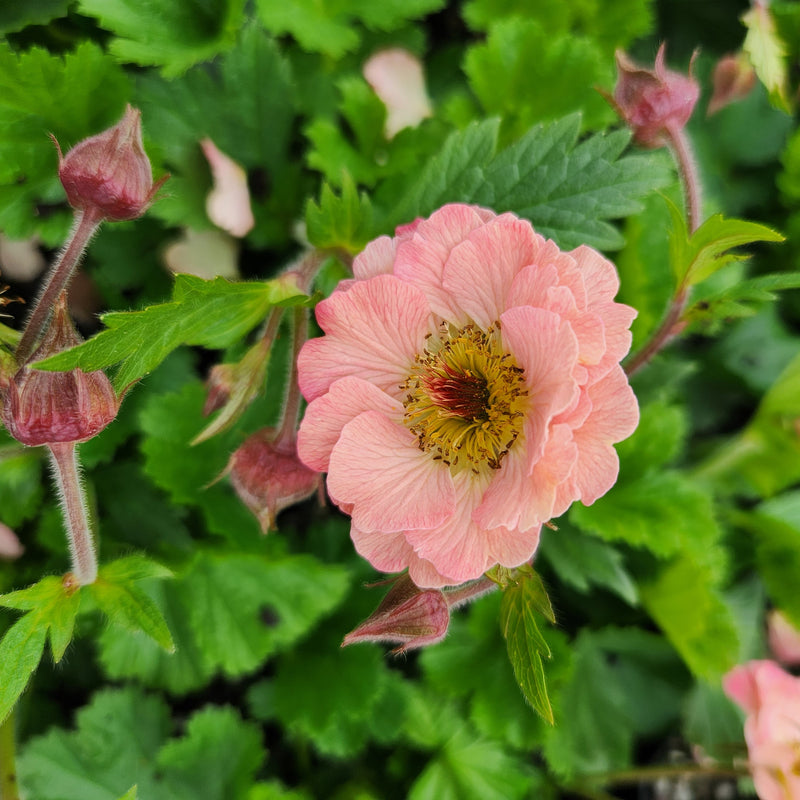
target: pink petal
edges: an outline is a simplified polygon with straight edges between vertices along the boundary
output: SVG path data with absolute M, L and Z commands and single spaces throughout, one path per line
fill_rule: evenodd
M 242 167 L 227 155 L 218 149 L 211 139 L 205 138 L 200 143 L 211 168 L 214 181 L 214 187 L 207 197 L 206 208 L 209 219 L 220 228 L 237 237 L 243 237 L 254 227 L 255 223 L 251 207 L 246 173 Z
M 494 563 L 490 558 L 486 534 L 486 530 L 473 520 L 473 512 L 479 504 L 491 476 L 484 475 L 476 476 L 468 470 L 455 475 L 452 479 L 455 488 L 452 513 L 438 525 L 406 531 L 406 538 L 420 558 L 430 562 L 438 572 L 452 584 L 457 584 L 480 577 Z
M 588 388 L 588 395 L 592 405 L 592 410 L 585 422 L 573 435 L 578 448 L 578 460 L 570 480 L 574 483 L 577 496 L 587 506 L 607 492 L 615 482 L 618 474 L 619 464 L 616 452 L 611 445 L 628 437 L 637 427 L 639 416 L 638 403 L 621 368 L 617 366 L 602 379 Z
M 573 403 L 578 388 L 572 373 L 577 362 L 578 350 L 577 340 L 569 325 L 552 312 L 525 306 L 510 309 L 501 315 L 503 343 L 523 369 L 529 394 L 529 410 L 525 427 L 526 442 L 532 462 L 539 458 L 547 439 L 547 427 L 554 416 L 562 412 Z
M 800 633 L 782 612 L 773 609 L 768 616 L 768 639 L 771 651 L 780 662 L 790 666 L 800 665 Z
M 528 221 L 514 219 L 497 219 L 472 232 L 466 240 L 453 248 L 444 270 L 444 286 L 452 295 L 458 307 L 462 309 L 476 322 L 485 329 L 498 320 L 507 306 L 509 294 L 515 277 L 525 267 L 533 263 L 536 254 L 543 241 L 533 230 Z
M 398 240 L 385 236 L 381 236 L 366 245 L 365 249 L 353 260 L 353 274 L 356 279 L 365 280 L 380 274 L 392 274 Z
M 585 245 L 582 245 L 569 253 L 582 273 L 589 308 L 594 308 L 611 300 L 615 297 L 619 289 L 619 280 L 616 269 L 612 263 L 595 250 Z
M 361 377 L 395 397 L 401 396 L 400 386 L 409 375 L 415 356 L 422 348 L 431 316 L 425 297 L 419 290 L 389 275 L 380 275 L 366 281 L 357 282 L 345 291 L 337 291 L 317 306 L 316 319 L 327 335 L 306 342 L 298 358 L 299 386 L 309 402 L 327 392 L 333 382 L 347 376 Z
M 443 275 L 445 264 L 453 248 L 473 231 L 484 224 L 484 220 L 476 207 L 459 204 L 450 204 L 436 211 L 429 219 L 420 221 L 414 228 L 415 235 L 398 244 L 395 275 L 420 288 L 425 294 L 433 311 L 440 316 L 455 322 L 464 321 L 464 312 L 454 304 L 450 293 L 443 288 Z
M 401 424 L 395 423 L 377 411 L 368 411 L 359 415 L 345 426 L 331 453 L 327 485 L 330 496 L 338 504 L 352 506 L 351 514 L 354 525 L 361 530 L 395 532 L 408 529 L 429 528 L 439 525 L 452 514 L 455 497 L 452 479 L 448 470 L 419 449 L 416 437 Z
M 534 528 L 538 531 L 542 523 L 554 516 L 553 512 L 558 485 L 569 476 L 578 457 L 577 447 L 573 440 L 572 431 L 567 425 L 554 425 L 551 430 L 541 458 L 532 465 L 523 442 L 518 441 L 504 460 L 475 513 L 475 519 L 479 525 L 488 529 L 502 527 L 523 533 Z M 510 566 L 505 560 L 497 559 L 505 565 Z
M 14 560 L 20 557 L 24 553 L 24 548 L 13 530 L 6 525 L 0 522 L 0 559 L 7 560 Z
M 401 421 L 403 414 L 403 405 L 367 381 L 354 377 L 345 377 L 333 383 L 327 393 L 311 402 L 307 408 L 298 432 L 297 441 L 298 454 L 307 466 L 322 472 L 327 472 L 330 453 L 339 438 L 343 427 L 361 413 L 371 410 L 380 412 L 392 420 Z
M 490 556 L 489 560 L 492 564 L 496 563 L 511 568 L 530 562 L 537 550 L 540 539 L 541 524 L 524 531 L 517 529 L 507 529 L 503 527 L 493 528 L 486 531 L 486 538 Z
M 431 116 L 432 110 L 427 94 L 421 62 L 412 53 L 400 48 L 394 48 L 377 52 L 364 64 L 363 71 L 365 78 L 386 107 L 387 113 L 385 128 L 386 137 L 390 139 L 403 128 L 416 126 L 424 119 Z
M 174 273 L 183 273 L 195 275 L 206 280 L 219 276 L 232 279 L 238 279 L 238 243 L 225 232 L 218 230 L 197 231 L 187 227 L 180 238 L 170 243 L 163 252 L 163 259 L 168 269 Z

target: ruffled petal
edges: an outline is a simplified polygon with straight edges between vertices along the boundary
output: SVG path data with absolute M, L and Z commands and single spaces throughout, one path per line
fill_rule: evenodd
M 353 522 L 360 530 L 392 532 L 420 528 L 432 528 L 441 524 L 453 513 L 455 494 L 449 470 L 419 449 L 416 437 L 406 428 L 376 411 L 366 411 L 345 425 L 330 457 L 327 486 L 331 498 L 339 505 L 350 507 Z
M 456 584 L 479 577 L 494 563 L 490 559 L 485 530 L 473 520 L 473 512 L 479 504 L 491 476 L 477 476 L 468 471 L 455 475 L 452 479 L 454 487 L 454 502 L 453 511 L 447 518 L 434 527 L 406 531 L 406 538 L 419 557 L 430 562 L 440 574 L 449 579 L 449 583 Z
M 394 421 L 401 421 L 403 413 L 403 405 L 372 384 L 357 377 L 345 377 L 333 383 L 328 392 L 310 403 L 306 410 L 298 432 L 297 441 L 298 455 L 307 466 L 321 472 L 327 472 L 331 450 L 338 440 L 343 427 L 361 413 L 371 410 L 378 411 Z
M 451 204 L 444 207 L 415 227 L 414 234 L 398 245 L 394 274 L 421 289 L 425 294 L 433 311 L 440 316 L 456 323 L 464 321 L 464 314 L 453 302 L 451 296 L 443 287 L 443 270 L 452 248 L 467 237 L 472 231 L 484 224 L 484 220 L 474 207 L 461 204 Z
M 386 236 L 381 236 L 367 244 L 363 251 L 354 259 L 352 269 L 354 278 L 358 280 L 366 280 L 381 274 L 392 274 L 397 245 L 397 239 Z
M 533 263 L 543 238 L 535 234 L 528 221 L 513 219 L 497 219 L 472 232 L 468 238 L 453 248 L 444 270 L 443 285 L 450 293 L 457 307 L 464 310 L 476 323 L 485 329 L 498 320 L 508 304 L 508 298 L 514 279 L 522 269 Z
M 475 519 L 478 524 L 488 529 L 503 527 L 521 534 L 532 529 L 538 530 L 542 523 L 554 516 L 553 511 L 558 487 L 570 474 L 577 460 L 578 452 L 571 430 L 568 425 L 554 425 L 551 430 L 540 459 L 530 464 L 527 449 L 518 441 L 503 463 L 484 495 L 481 505 L 476 509 Z M 498 559 L 506 566 L 512 566 L 504 560 Z
M 430 310 L 423 294 L 417 289 L 389 275 L 379 275 L 369 280 L 356 283 L 345 291 L 337 291 L 316 307 L 317 320 L 327 335 L 306 342 L 298 357 L 299 385 L 306 399 L 311 401 L 325 393 L 334 381 L 349 376 L 359 377 L 372 383 L 393 396 L 401 396 L 400 386 L 409 375 L 415 354 L 421 350 L 431 319 Z
M 504 346 L 514 355 L 518 364 L 523 368 L 528 392 L 529 409 L 525 425 L 526 442 L 532 463 L 541 456 L 547 437 L 547 428 L 552 418 L 573 404 L 578 387 L 573 375 L 578 355 L 578 346 L 576 337 L 569 325 L 552 312 L 525 306 L 511 309 L 500 316 Z

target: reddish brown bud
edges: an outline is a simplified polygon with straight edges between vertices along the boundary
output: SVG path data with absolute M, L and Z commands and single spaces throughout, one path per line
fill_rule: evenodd
M 726 55 L 719 60 L 714 69 L 712 82 L 713 86 L 713 93 L 708 105 L 707 114 L 710 116 L 726 106 L 748 95 L 755 85 L 756 81 L 756 72 L 745 53 Z
M 378 641 L 396 643 L 401 645 L 392 652 L 398 653 L 436 643 L 443 639 L 449 627 L 450 616 L 448 599 L 442 591 L 434 589 L 419 589 L 408 575 L 404 574 L 395 581 L 386 596 L 372 615 L 344 638 L 342 646 L 368 641 Z
M 142 215 L 151 203 L 156 192 L 166 178 L 154 185 L 150 163 L 143 149 L 139 111 L 128 105 L 120 122 L 105 131 L 81 141 L 63 156 L 59 147 L 59 176 L 70 204 L 75 209 L 92 211 L 100 217 L 117 221 L 134 219 Z
M 209 372 L 206 384 L 207 394 L 202 413 L 205 417 L 226 405 L 229 400 L 236 381 L 236 364 L 215 364 Z
M 23 444 L 31 446 L 64 442 L 81 442 L 90 439 L 106 427 L 116 417 L 119 403 L 110 382 L 102 371 L 86 373 L 79 369 L 63 372 L 39 371 L 24 365 L 4 388 L 2 420 L 12 436 Z M 42 343 L 32 357 L 32 362 L 49 356 L 80 343 L 62 298 L 57 305 L 52 322 Z
M 282 440 L 276 439 L 274 429 L 265 428 L 249 436 L 231 457 L 228 467 L 232 483 L 239 497 L 258 519 L 264 532 L 275 528 L 275 517 L 282 510 L 311 496 L 319 488 L 320 474 L 306 467 L 298 457 L 294 439 Z
M 699 98 L 700 90 L 699 85 L 690 73 L 686 75 L 666 69 L 664 62 L 665 44 L 658 49 L 653 71 L 634 64 L 623 51 L 617 51 L 618 81 L 612 98 L 618 112 L 633 131 L 634 139 L 642 146 L 652 148 L 663 146 L 675 131 L 681 130 L 687 123 Z

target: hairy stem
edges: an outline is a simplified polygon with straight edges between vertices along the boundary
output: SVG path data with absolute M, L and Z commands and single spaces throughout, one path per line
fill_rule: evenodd
M 691 236 L 699 227 L 702 219 L 702 188 L 690 141 L 684 130 L 676 126 L 668 126 L 669 148 L 676 162 L 684 193 L 688 229 Z M 637 352 L 625 365 L 625 372 L 630 377 L 653 358 L 681 329 L 681 319 L 688 300 L 688 288 L 683 281 L 678 287 L 666 315 L 661 324 L 642 349 Z
M 450 609 L 454 609 L 473 601 L 484 595 L 489 593 L 499 588 L 497 583 L 486 577 L 485 576 L 452 589 L 445 590 L 444 594 Z
M 51 317 L 57 299 L 67 287 L 72 276 L 87 246 L 104 218 L 95 210 L 79 210 L 75 212 L 74 223 L 68 239 L 48 273 L 43 289 L 31 312 L 16 351 L 16 356 L 20 366 L 29 360 L 46 328 Z
M 19 800 L 20 796 L 18 788 L 16 770 L 15 715 L 13 709 L 6 719 L 0 726 L 0 800 Z
M 69 547 L 72 561 L 72 570 L 79 586 L 93 583 L 97 576 L 97 560 L 87 510 L 84 487 L 81 480 L 76 443 L 49 443 L 52 469 L 59 493 L 67 529 Z
M 298 383 L 298 371 L 297 362 L 299 353 L 308 336 L 308 313 L 306 309 L 298 307 L 293 310 L 293 345 L 290 360 L 290 367 L 287 384 L 287 392 L 283 412 L 283 417 L 275 440 L 286 441 L 295 439 L 301 400 L 301 395 Z

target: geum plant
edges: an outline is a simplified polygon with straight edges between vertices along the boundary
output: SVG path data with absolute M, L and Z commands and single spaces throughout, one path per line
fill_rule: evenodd
M 649 70 L 618 54 L 618 84 L 611 100 L 640 147 L 672 151 L 683 190 L 683 209 L 668 199 L 673 292 L 662 320 L 632 355 L 630 328 L 637 310 L 615 299 L 621 287 L 615 266 L 598 251 L 619 236 L 607 220 L 633 213 L 643 196 L 668 182 L 663 162 L 639 155 L 621 155 L 631 134 L 622 131 L 578 140 L 580 122 L 574 115 L 533 129 L 500 149 L 495 121 L 475 122 L 450 135 L 390 212 L 369 230 L 384 234 L 359 238 L 371 201 L 345 176 L 338 195 L 328 187 L 306 208 L 309 247 L 273 280 L 232 282 L 178 274 L 170 302 L 102 316 L 107 329 L 81 344 L 68 312 L 65 291 L 98 226 L 139 218 L 156 202 L 165 177 L 155 182 L 142 143 L 139 111 L 129 107 L 118 124 L 59 155 L 59 176 L 76 221 L 20 333 L 0 327 L 0 395 L 4 427 L 21 445 L 48 448 L 72 560 L 71 570 L 1 596 L 0 605 L 23 612 L 0 642 L 0 708 L 7 753 L 0 761 L 2 796 L 14 798 L 8 754 L 9 717 L 49 643 L 55 663 L 63 659 L 80 618 L 99 610 L 115 625 L 145 634 L 168 653 L 176 647 L 155 587 L 172 571 L 141 553 L 98 564 L 92 518 L 81 478 L 77 447 L 111 425 L 136 384 L 183 344 L 232 349 L 257 330 L 244 355 L 211 369 L 204 412 L 217 415 L 192 440 L 198 446 L 234 427 L 263 392 L 274 350 L 288 349 L 288 367 L 277 422 L 252 433 L 232 452 L 225 473 L 264 531 L 276 530 L 279 512 L 320 492 L 323 472 L 328 496 L 349 519 L 353 546 L 391 585 L 376 611 L 344 637 L 344 645 L 373 640 L 397 645 L 397 654 L 438 643 L 449 633 L 452 611 L 492 592 L 500 592 L 499 621 L 517 684 L 540 717 L 558 727 L 544 671 L 558 638 L 539 626 L 558 619 L 535 561 L 543 538 L 578 536 L 576 522 L 636 546 L 648 537 L 641 527 L 616 533 L 601 504 L 620 476 L 616 445 L 635 433 L 641 412 L 629 380 L 696 321 L 718 322 L 734 303 L 763 299 L 765 291 L 800 285 L 797 275 L 766 276 L 709 300 L 694 301 L 693 291 L 740 255 L 734 247 L 783 238 L 763 225 L 716 215 L 704 221 L 700 183 L 685 128 L 700 94 L 694 77 L 667 70 L 663 46 Z M 704 565 L 665 541 L 661 554 L 675 559 L 662 569 L 645 561 L 641 603 L 696 674 L 709 676 L 733 666 L 727 618 L 720 622 L 720 653 L 704 650 L 705 625 L 721 607 L 714 593 L 703 594 Z M 795 786 L 797 728 L 747 721 L 756 785 L 764 800 L 781 798 L 774 786 Z M 753 715 L 773 707 L 775 685 L 796 704 L 796 680 L 758 664 L 729 674 L 725 689 Z M 696 625 L 673 598 L 696 577 L 704 608 Z M 672 412 L 658 401 L 641 418 L 646 431 L 660 435 L 655 414 Z M 211 140 L 202 146 L 219 176 L 230 167 Z M 608 200 L 599 211 L 583 200 L 575 186 Z M 309 309 L 312 305 L 322 335 L 309 338 Z M 563 189 L 567 200 L 548 209 L 545 201 Z M 575 791 L 588 789 L 565 770 L 565 782 Z M 782 738 L 778 751 L 762 746 L 774 734 Z M 625 189 L 602 194 L 615 181 Z M 584 510 L 598 502 L 597 518 Z M 418 102 L 420 118 L 431 110 Z

